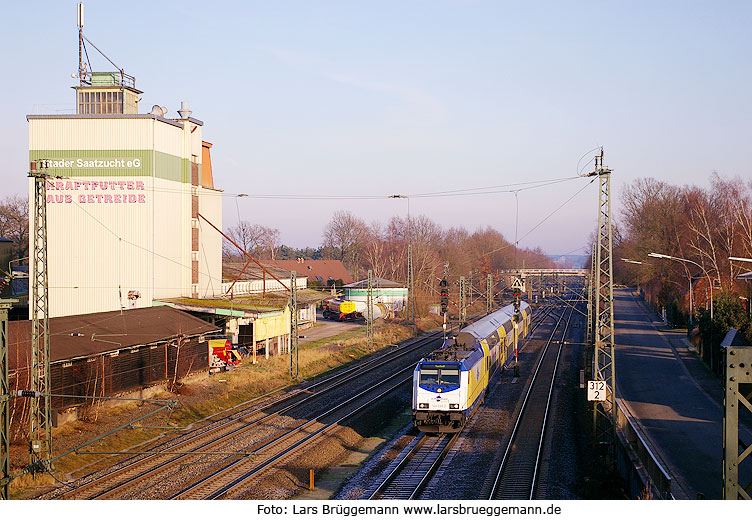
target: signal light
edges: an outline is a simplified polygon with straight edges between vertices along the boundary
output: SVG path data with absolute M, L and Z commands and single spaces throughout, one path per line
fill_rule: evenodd
M 441 311 L 442 315 L 447 313 L 449 298 L 448 284 L 446 279 L 442 279 L 439 284 L 440 288 L 441 304 Z

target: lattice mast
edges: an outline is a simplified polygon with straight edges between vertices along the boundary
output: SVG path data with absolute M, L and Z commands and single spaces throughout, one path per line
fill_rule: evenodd
M 594 286 L 593 282 L 596 275 L 596 243 L 593 243 L 591 253 L 591 266 L 588 278 L 588 299 L 587 308 L 588 316 L 586 341 L 588 345 L 593 345 L 593 324 L 595 303 L 594 292 Z
M 32 339 L 31 390 L 34 394 L 30 401 L 30 459 L 32 466 L 40 466 L 45 469 L 49 467 L 48 461 L 51 455 L 51 438 L 50 371 L 50 354 L 48 292 L 46 185 L 47 176 L 45 160 L 40 160 L 32 163 L 29 175 L 34 181 L 34 191 L 32 233 L 31 302 Z
M 493 308 L 493 278 L 492 274 L 488 274 L 486 284 L 486 313 L 490 314 Z
M 459 318 L 460 328 L 464 327 L 466 322 L 467 314 L 466 284 L 465 276 L 461 276 L 459 282 Z
M 0 500 L 9 500 L 10 468 L 10 398 L 8 356 L 8 312 L 11 304 L 0 299 Z
M 299 374 L 298 355 L 298 342 L 299 338 L 298 331 L 298 310 L 297 293 L 296 272 L 292 270 L 290 284 L 291 284 L 290 293 L 290 318 L 291 322 L 290 337 L 290 374 L 292 378 L 297 378 Z
M 372 270 L 368 270 L 367 299 L 367 315 L 366 319 L 367 333 L 367 343 L 369 352 L 373 350 L 374 346 L 374 328 L 373 321 L 374 323 L 373 312 L 373 274 Z
M 414 281 L 412 245 L 408 243 L 408 272 L 407 277 L 408 293 L 407 312 L 406 316 L 408 324 L 415 324 L 415 304 Z
M 603 164 L 603 148 L 595 158 L 595 168 L 593 172 L 583 175 L 588 177 L 599 176 L 598 226 L 595 252 L 596 256 L 595 277 L 593 282 L 594 298 L 594 336 L 595 350 L 593 362 L 593 379 L 606 381 L 608 388 L 608 400 L 603 404 L 607 411 L 601 413 L 611 422 L 611 443 L 614 441 L 616 421 L 615 394 L 614 335 L 613 278 L 613 239 L 611 215 L 610 186 L 611 170 Z M 596 413 L 601 410 L 596 407 Z

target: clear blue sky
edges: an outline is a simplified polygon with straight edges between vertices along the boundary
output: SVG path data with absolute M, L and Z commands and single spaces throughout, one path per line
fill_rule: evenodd
M 600 144 L 606 147 L 606 162 L 613 170 L 613 192 L 637 177 L 650 176 L 677 184 L 706 184 L 711 172 L 752 179 L 752 95 L 751 50 L 752 2 L 667 2 L 338 1 L 253 1 L 233 2 L 88 0 L 84 34 L 137 80 L 143 113 L 154 104 L 165 105 L 173 118 L 181 100 L 189 101 L 195 117 L 204 121 L 204 139 L 215 144 L 212 150 L 216 186 L 225 190 L 225 227 L 242 218 L 279 229 L 286 245 L 316 246 L 333 210 L 348 209 L 370 222 L 407 212 L 405 200 L 237 200 L 231 194 L 364 195 L 413 194 L 575 176 L 579 156 Z M 26 113 L 46 114 L 75 108 L 71 74 L 77 70 L 76 1 L 15 2 L 4 6 L 3 43 L 6 77 L 1 104 L 0 153 L 4 159 L 2 195 L 26 192 L 28 137 Z M 410 200 L 410 213 L 427 215 L 444 226 L 493 227 L 514 238 L 514 196 L 508 193 Z M 584 245 L 595 226 L 597 189 L 594 183 L 520 244 L 541 247 L 549 253 L 565 253 Z M 520 237 L 585 183 L 579 180 L 520 194 Z M 91 56 L 95 70 L 110 70 L 103 58 Z

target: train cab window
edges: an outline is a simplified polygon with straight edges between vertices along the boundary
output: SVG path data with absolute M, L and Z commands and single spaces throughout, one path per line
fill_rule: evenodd
M 422 368 L 420 372 L 420 384 L 425 386 L 430 385 L 435 385 L 439 384 L 439 378 L 437 369 Z
M 459 374 L 459 369 L 442 369 L 440 376 L 440 383 L 447 385 L 460 385 Z
M 430 366 L 422 366 L 420 372 L 420 385 L 424 386 L 439 385 L 460 385 L 460 372 L 458 367 L 450 368 L 438 368 Z

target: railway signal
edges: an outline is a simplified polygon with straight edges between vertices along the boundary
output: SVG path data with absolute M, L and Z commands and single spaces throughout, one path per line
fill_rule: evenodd
M 447 313 L 448 309 L 449 297 L 448 284 L 446 279 L 442 279 L 439 284 L 440 288 L 441 304 L 441 311 L 442 315 Z
M 515 278 L 512 284 L 513 294 L 513 298 L 514 314 L 512 318 L 513 322 L 515 364 L 514 369 L 514 376 L 519 378 L 518 349 L 518 326 L 520 322 L 520 310 L 521 294 L 524 290 L 524 284 L 520 278 Z
M 448 283 L 445 277 L 440 282 L 440 297 L 441 313 L 443 317 L 443 325 L 444 339 L 446 339 L 447 323 L 447 317 L 449 298 Z

